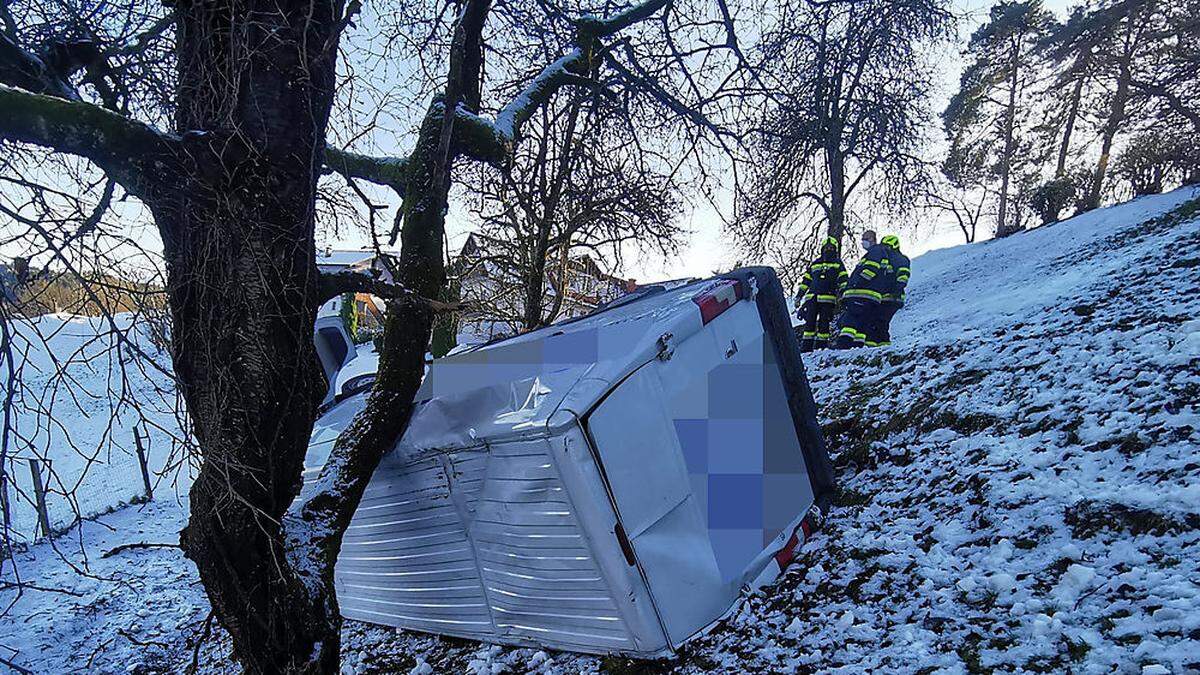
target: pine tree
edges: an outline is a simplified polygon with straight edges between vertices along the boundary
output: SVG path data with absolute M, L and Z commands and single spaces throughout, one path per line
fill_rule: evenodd
M 971 61 L 961 77 L 959 89 L 943 114 L 944 125 L 951 144 L 951 156 L 987 156 L 995 180 L 999 180 L 996 236 L 1002 237 L 1020 230 L 1020 222 L 1012 192 L 1016 172 L 1027 157 L 1020 147 L 1023 131 L 1020 122 L 1027 92 L 1033 83 L 1038 43 L 1046 37 L 1053 25 L 1053 16 L 1043 8 L 1040 0 L 1029 0 L 1021 2 L 1004 1 L 992 6 L 988 21 L 973 34 L 966 50 Z

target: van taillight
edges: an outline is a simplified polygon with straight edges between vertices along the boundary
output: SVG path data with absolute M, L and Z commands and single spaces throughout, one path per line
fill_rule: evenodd
M 727 279 L 718 282 L 705 291 L 691 298 L 698 306 L 700 310 L 703 324 L 707 324 L 739 300 L 747 297 L 744 284 L 740 281 Z

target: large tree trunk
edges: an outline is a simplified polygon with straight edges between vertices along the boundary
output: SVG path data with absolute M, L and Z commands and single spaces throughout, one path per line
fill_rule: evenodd
M 286 555 L 291 567 L 301 572 L 311 600 L 310 620 L 325 628 L 325 645 L 331 643 L 336 658 L 341 621 L 334 586 L 334 570 L 342 539 L 373 473 L 386 452 L 405 431 L 424 372 L 425 355 L 432 335 L 433 313 L 429 300 L 442 297 L 446 282 L 442 245 L 447 198 L 453 162 L 459 151 L 454 140 L 454 113 L 460 101 L 470 109 L 478 109 L 478 90 L 474 88 L 482 63 L 481 32 L 490 0 L 471 0 L 460 16 L 451 53 L 449 82 L 444 96 L 430 107 L 421 127 L 416 147 L 408 160 L 402 208 L 401 253 L 396 282 L 417 296 L 406 295 L 389 302 L 377 378 L 364 409 L 338 438 L 317 480 L 318 489 L 293 505 L 285 523 Z M 320 664 L 321 671 L 336 672 L 336 660 L 329 666 Z
M 557 313 L 557 309 L 561 306 L 562 297 L 566 292 L 566 267 L 569 256 L 570 232 L 564 232 L 566 239 L 563 243 L 562 280 L 558 292 L 555 309 L 548 316 L 543 313 L 543 299 L 547 258 L 554 221 L 561 203 L 562 194 L 570 175 L 575 140 L 574 136 L 582 106 L 580 99 L 576 98 L 571 103 L 559 153 L 554 165 L 550 189 L 544 200 L 529 268 L 526 275 L 524 315 L 523 320 L 524 328 L 532 330 L 547 325 Z M 545 136 L 542 141 L 547 149 L 554 141 L 553 137 Z M 547 124 L 543 133 L 548 135 L 553 127 Z
M 543 299 L 545 283 L 545 272 L 549 247 L 551 220 L 550 210 L 554 207 L 546 204 L 542 219 L 538 224 L 538 229 L 529 260 L 529 266 L 524 278 L 524 303 L 522 325 L 527 330 L 532 330 L 543 326 Z M 567 291 L 564 287 L 557 290 L 560 295 Z
M 1015 121 L 1021 57 L 1021 39 L 1016 37 L 1012 46 L 1009 81 L 1009 97 L 1005 113 L 1004 132 L 1004 148 L 1001 160 L 1001 186 L 998 209 L 996 236 L 1000 238 L 1014 233 L 1020 229 L 1010 225 L 1008 214 L 1010 188 L 1013 158 L 1015 151 Z
M 845 224 L 846 191 L 845 180 L 845 161 L 839 145 L 835 143 L 826 148 L 826 163 L 830 184 L 830 190 L 828 207 L 828 236 L 833 238 L 840 242 L 844 236 Z
M 1059 150 L 1056 166 L 1055 177 L 1062 177 L 1065 173 L 1071 139 L 1078 115 L 1081 102 L 1084 79 L 1081 73 L 1077 79 L 1072 94 L 1065 123 L 1063 135 Z
M 1125 110 L 1130 91 L 1131 69 L 1128 61 L 1120 65 L 1116 91 L 1114 93 L 1109 115 L 1102 133 L 1102 141 L 1100 153 L 1088 193 L 1084 201 L 1082 211 L 1091 210 L 1099 206 L 1103 192 L 1103 188 L 1115 136 L 1125 118 Z
M 249 672 L 336 671 L 339 656 L 338 625 L 285 556 L 284 514 L 301 488 L 302 467 L 316 410 L 325 387 L 311 341 L 317 303 L 313 208 L 334 84 L 334 61 L 341 7 L 338 2 L 249 2 L 245 5 L 215 2 L 182 3 L 176 8 L 180 89 L 176 117 L 184 154 L 172 187 L 149 200 L 163 237 L 173 326 L 172 357 L 204 462 L 190 493 L 191 514 L 180 539 L 186 555 L 196 564 L 218 622 L 230 633 L 235 656 Z

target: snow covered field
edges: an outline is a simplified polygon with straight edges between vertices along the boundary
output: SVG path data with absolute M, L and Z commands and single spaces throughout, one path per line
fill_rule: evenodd
M 897 316 L 891 349 L 812 354 L 806 361 L 844 489 L 828 522 L 778 585 L 750 598 L 735 615 L 669 661 L 646 663 L 497 647 L 352 623 L 346 626 L 345 672 L 866 672 L 1088 672 L 1179 673 L 1200 671 L 1200 298 L 1200 210 L 1196 188 L 1122 204 L 1004 240 L 935 251 L 914 260 L 909 305 Z M 175 548 L 135 548 L 102 559 L 103 552 L 129 542 L 173 543 L 186 516 L 186 505 L 166 498 L 90 521 L 55 542 L 36 545 L 15 561 L 24 581 L 70 593 L 28 590 L 0 622 L 0 657 L 35 672 L 179 672 L 188 666 L 208 613 L 192 567 Z M 211 672 L 225 672 L 219 630 L 200 650 Z M 67 567 L 64 558 L 87 570 L 86 576 Z M 0 590 L 3 607 L 16 593 Z
M 72 525 L 75 520 L 116 508 L 144 496 L 145 488 L 135 450 L 134 427 L 141 433 L 153 487 L 164 491 L 188 489 L 187 472 L 174 472 L 184 457 L 178 442 L 183 436 L 176 414 L 176 394 L 163 370 L 170 368 L 170 358 L 155 347 L 141 325 L 133 328 L 131 314 L 117 314 L 110 323 L 106 318 L 54 314 L 13 322 L 13 354 L 22 386 L 16 389 L 12 409 L 13 432 L 6 464 L 9 480 L 10 519 L 8 534 L 17 542 L 32 540 L 38 522 L 29 459 L 36 459 L 45 490 L 50 527 L 56 530 Z M 138 350 L 151 360 L 136 357 Z

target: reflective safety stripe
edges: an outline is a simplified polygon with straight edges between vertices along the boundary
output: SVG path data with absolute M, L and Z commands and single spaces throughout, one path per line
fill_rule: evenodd
M 816 270 L 835 269 L 841 266 L 840 263 L 828 262 L 830 263 L 814 263 L 811 265 L 811 269 Z
M 838 338 L 848 338 L 851 342 L 861 343 L 865 340 L 863 337 L 857 334 L 851 329 L 843 328 Z
M 830 333 L 821 333 L 819 332 L 815 334 L 817 338 L 822 340 L 827 339 L 830 337 Z
M 901 267 L 896 269 L 899 274 L 903 274 L 908 275 L 911 271 L 909 267 Z
M 839 274 L 839 278 L 842 277 L 849 277 L 848 272 L 844 269 L 842 269 Z
M 908 281 L 910 276 L 906 275 L 899 275 L 896 280 L 903 283 Z
M 872 279 L 877 275 L 874 271 L 870 269 L 862 269 L 862 276 L 868 279 Z
M 817 335 L 816 331 L 809 331 L 805 330 L 802 334 L 804 338 L 815 338 Z
M 822 303 L 837 303 L 837 296 L 824 294 L 820 294 L 816 296 L 817 302 Z
M 882 299 L 883 295 L 879 292 L 868 289 L 858 288 L 846 290 L 842 297 L 861 297 L 879 301 Z
M 880 265 L 880 263 L 872 260 L 863 260 L 861 264 L 865 267 L 871 267 L 878 268 Z

